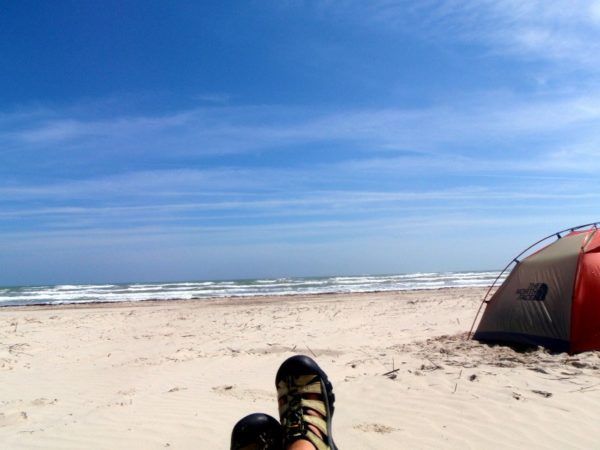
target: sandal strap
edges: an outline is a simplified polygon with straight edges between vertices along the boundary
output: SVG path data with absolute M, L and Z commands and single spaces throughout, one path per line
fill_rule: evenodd
M 312 375 L 306 376 L 301 376 L 293 378 L 294 386 L 292 389 L 293 392 L 311 394 L 322 394 L 322 387 L 320 381 Z M 286 395 L 291 391 L 287 384 L 284 380 L 279 382 L 277 387 L 278 397 L 280 398 Z
M 325 435 L 327 435 L 327 425 L 325 421 L 320 417 L 308 414 L 304 414 L 303 417 L 304 421 L 313 425 L 317 428 L 319 429 L 319 431 Z
M 327 411 L 326 406 L 322 400 L 312 399 L 307 399 L 301 398 L 300 402 L 302 407 L 305 408 L 311 409 L 317 412 L 323 416 L 327 416 Z M 285 403 L 279 407 L 280 416 L 281 415 L 285 414 L 289 407 L 289 403 Z
M 309 440 L 316 448 L 318 450 L 331 450 L 329 446 L 319 437 L 313 432 L 311 430 L 307 430 L 306 436 Z
M 320 380 L 313 375 L 290 377 L 290 379 L 280 381 L 277 386 L 278 398 L 282 398 L 286 399 L 290 396 L 296 397 L 298 402 L 286 401 L 280 405 L 280 415 L 282 418 L 289 414 L 296 416 L 295 421 L 299 419 L 304 423 L 298 427 L 294 427 L 293 436 L 294 439 L 307 439 L 315 446 L 317 450 L 331 450 L 325 441 L 310 429 L 307 425 L 312 425 L 318 429 L 323 436 L 328 436 L 327 415 L 327 408 L 324 400 L 303 398 L 305 394 L 312 394 L 323 395 L 323 388 Z M 314 411 L 322 416 L 313 415 L 305 413 L 309 409 Z M 295 411 L 289 411 L 292 407 Z
M 327 416 L 327 412 L 326 407 L 323 401 L 322 400 L 310 399 L 302 399 L 301 402 L 302 406 L 305 408 L 311 409 L 317 412 L 322 416 L 326 417 Z

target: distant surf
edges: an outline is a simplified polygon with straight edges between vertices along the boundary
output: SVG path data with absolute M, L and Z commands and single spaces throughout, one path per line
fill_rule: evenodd
M 350 276 L 256 279 L 221 281 L 199 281 L 159 283 L 98 284 L 0 287 L 0 306 L 15 306 L 32 305 L 161 300 L 220 298 L 229 297 L 278 296 L 285 295 L 343 293 L 355 293 L 467 287 L 484 287 L 492 284 L 499 272 L 487 271 L 483 272 L 438 272 L 367 276 Z

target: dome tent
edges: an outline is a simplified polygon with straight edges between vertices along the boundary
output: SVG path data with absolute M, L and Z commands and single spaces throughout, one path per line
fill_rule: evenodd
M 486 300 L 493 287 L 488 292 L 482 304 L 487 305 L 473 339 L 488 342 L 502 342 L 544 346 L 550 350 L 576 353 L 588 350 L 600 350 L 600 232 L 597 228 L 597 222 L 561 231 L 536 242 L 509 263 L 502 274 L 514 263 L 514 267 L 506 279 L 489 300 Z M 556 240 L 519 261 L 521 256 L 553 236 Z

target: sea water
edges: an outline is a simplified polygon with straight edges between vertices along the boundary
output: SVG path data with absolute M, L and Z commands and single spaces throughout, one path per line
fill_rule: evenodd
M 94 284 L 0 287 L 0 306 L 83 303 L 208 298 L 240 297 L 338 293 L 355 293 L 465 287 L 483 287 L 491 285 L 499 274 L 496 270 L 483 272 L 469 272 L 417 273 L 390 275 L 311 277 L 207 281 L 199 281 L 156 283 Z

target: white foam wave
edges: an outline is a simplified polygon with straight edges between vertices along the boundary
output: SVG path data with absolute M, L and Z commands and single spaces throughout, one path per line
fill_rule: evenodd
M 489 286 L 498 276 L 497 272 L 488 271 L 484 272 L 453 272 L 435 273 L 429 272 L 376 276 L 370 275 L 305 278 L 280 278 L 251 280 L 191 281 L 187 282 L 80 285 L 67 284 L 52 286 L 0 287 L 0 306 L 18 305 L 132 301 L 183 299 L 238 296 L 249 297 L 264 295 L 276 296 L 280 295 L 330 293 L 353 293 L 383 291 L 426 289 L 449 287 Z

